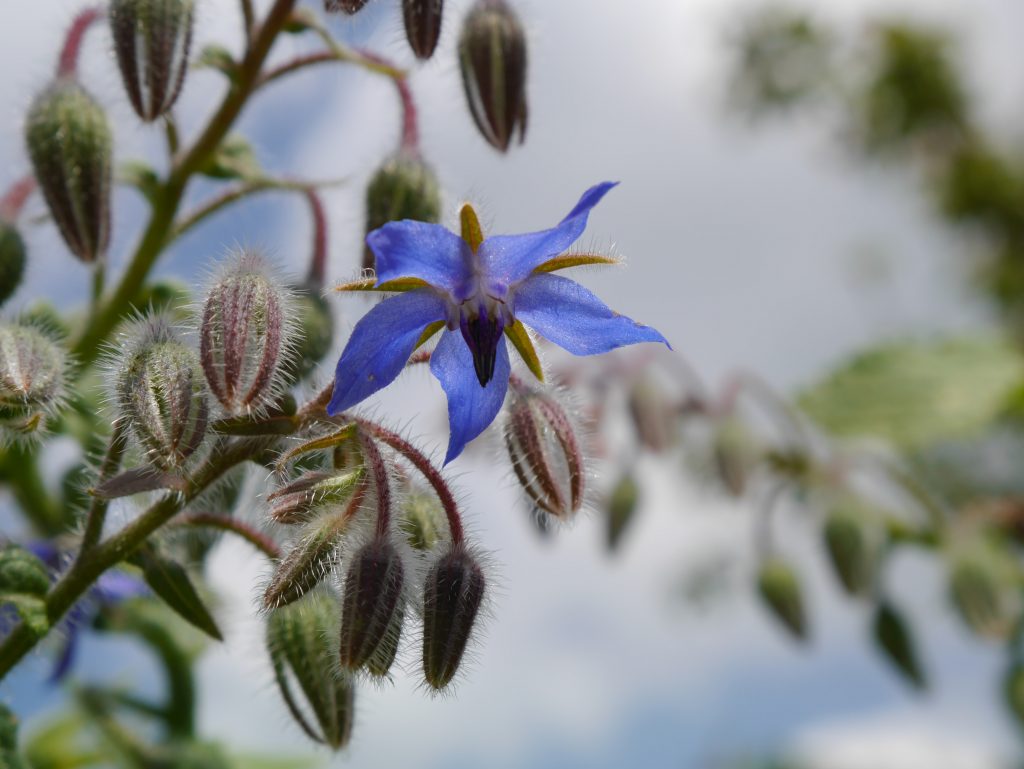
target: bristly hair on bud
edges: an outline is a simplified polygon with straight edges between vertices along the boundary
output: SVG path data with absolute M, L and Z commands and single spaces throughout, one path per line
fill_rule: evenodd
M 478 0 L 465 20 L 459 43 L 459 58 L 464 88 L 472 117 L 484 138 L 499 151 L 506 152 L 518 131 L 520 144 L 525 138 L 527 119 L 526 80 L 527 70 L 527 52 L 525 32 L 516 14 L 503 0 Z
M 243 250 L 232 257 L 221 271 L 206 296 L 200 323 L 200 360 L 210 389 L 228 414 L 239 415 L 259 410 L 280 393 L 287 362 L 294 353 L 297 329 L 292 297 L 284 281 L 273 275 L 266 261 L 254 251 Z
M 169 112 L 181 91 L 188 66 L 188 57 L 191 43 L 195 0 L 112 0 L 108 13 L 116 56 L 127 93 L 134 109 L 143 121 L 150 122 Z
M 55 338 L 47 330 L 28 323 L 0 323 L 0 442 L 27 440 L 39 435 L 47 416 L 56 413 L 63 404 L 68 363 L 65 351 Z
M 366 199 L 366 234 L 370 233 L 391 221 L 410 220 L 439 223 L 441 214 L 441 200 L 440 187 L 433 169 L 413 150 L 403 149 L 390 156 L 376 172 L 368 185 Z M 372 269 L 375 265 L 374 255 L 367 244 L 364 249 L 363 269 Z
M 470 638 L 474 631 L 485 595 L 487 583 L 480 561 L 461 545 L 455 545 L 433 562 L 425 580 L 423 600 L 423 668 L 426 683 L 435 690 L 443 690 L 452 680 L 460 666 Z
M 167 318 L 156 316 L 138 320 L 126 334 L 117 368 L 115 391 L 120 416 L 131 428 L 151 463 L 162 470 L 173 471 L 182 468 L 200 446 L 205 436 L 209 420 L 207 391 L 196 353 L 179 339 Z
M 405 568 L 401 556 L 395 546 L 384 537 L 376 537 L 350 556 L 342 581 L 342 592 L 339 657 L 342 668 L 354 672 L 373 661 L 383 644 L 388 652 L 377 659 L 376 672 L 382 670 L 385 675 L 396 652 L 404 608 Z
M 358 12 L 367 4 L 368 0 L 324 0 L 324 7 L 326 12 L 341 12 L 352 15 Z
M 444 0 L 403 0 L 402 6 L 405 30 L 408 41 L 418 59 L 427 60 L 433 55 L 440 37 Z
M 76 81 L 62 77 L 39 95 L 31 106 L 25 127 L 26 145 L 35 176 L 59 231 L 72 253 L 84 262 L 91 263 L 103 257 L 109 243 L 112 152 L 112 135 L 103 109 Z
M 269 515 L 275 522 L 285 525 L 293 525 L 307 523 L 323 513 L 329 512 L 347 504 L 353 497 L 364 478 L 364 470 L 360 467 L 352 470 L 331 472 L 317 471 L 307 472 L 268 495 Z

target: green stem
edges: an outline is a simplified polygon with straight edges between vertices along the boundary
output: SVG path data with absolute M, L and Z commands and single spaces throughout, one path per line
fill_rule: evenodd
M 119 419 L 115 424 L 106 453 L 101 464 L 97 479 L 97 484 L 101 483 L 117 472 L 123 458 L 127 443 L 126 438 L 126 423 Z M 94 497 L 90 505 L 86 521 L 80 552 L 84 554 L 90 550 L 99 542 L 102 532 L 109 503 L 106 498 Z

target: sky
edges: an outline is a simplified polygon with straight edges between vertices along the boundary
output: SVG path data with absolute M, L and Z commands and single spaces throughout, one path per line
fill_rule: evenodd
M 581 280 L 616 309 L 656 327 L 713 383 L 738 369 L 754 370 L 782 391 L 796 391 L 868 343 L 985 326 L 989 317 L 967 286 L 963 245 L 934 224 L 912 178 L 891 170 L 858 168 L 838 149 L 834 133 L 810 120 L 753 129 L 725 110 L 724 39 L 749 0 L 511 0 L 529 26 L 531 127 L 525 145 L 499 156 L 478 137 L 464 106 L 453 49 L 467 1 L 449 0 L 441 48 L 410 82 L 420 106 L 424 155 L 439 170 L 449 222 L 464 199 L 479 205 L 488 230 L 514 232 L 548 227 L 567 213 L 585 187 L 607 178 L 622 182 L 592 215 L 587 244 L 625 256 L 627 267 L 585 273 Z M 620 556 L 610 560 L 603 552 L 600 521 L 592 515 L 545 543 L 536 538 L 490 443 L 460 459 L 455 474 L 477 541 L 492 554 L 501 581 L 490 622 L 454 697 L 431 699 L 416 685 L 413 653 L 392 688 L 361 690 L 355 742 L 332 767 L 710 767 L 743 755 L 777 751 L 805 758 L 823 769 L 994 769 L 1016 754 L 1016 737 L 994 697 L 1002 664 L 997 649 L 969 639 L 947 609 L 941 575 L 927 559 L 901 556 L 889 578 L 918 628 L 929 625 L 923 655 L 936 683 L 925 698 L 910 693 L 869 649 L 866 610 L 841 598 L 806 527 L 795 514 L 785 520 L 786 542 L 805 567 L 815 638 L 806 650 L 789 643 L 745 589 L 705 613 L 681 602 L 675 588 L 682 573 L 712 553 L 733 554 L 752 564 L 749 511 L 681 479 L 677 465 L 642 464 L 645 504 Z M 325 194 L 331 231 L 330 275 L 340 281 L 357 271 L 362 231 L 360 202 L 366 178 L 398 142 L 398 105 L 391 85 L 369 74 L 339 67 L 310 71 L 267 90 L 240 122 L 267 168 L 308 178 L 347 178 L 346 184 Z M 304 753 L 309 749 L 274 693 L 252 607 L 264 565 L 243 546 L 225 542 L 210 565 L 228 641 L 202 661 L 203 733 L 241 747 Z M 856 25 L 881 8 L 956 25 L 988 120 L 1012 136 L 1022 88 L 1018 33 L 1024 14 L 1019 0 L 817 1 L 804 3 L 829 19 Z M 26 170 L 19 117 L 50 75 L 60 37 L 79 1 L 42 0 L 18 6 L 0 30 L 0 103 L 14 106 L 0 123 L 0 166 L 11 180 Z M 193 281 L 233 244 L 260 246 L 294 274 L 303 272 L 311 233 L 303 205 L 273 196 L 222 217 L 178 243 L 160 270 Z M 110 111 L 120 159 L 156 156 L 162 137 L 136 122 L 122 94 L 104 32 L 88 42 L 82 75 Z M 30 275 L 12 304 L 24 307 L 41 294 L 66 305 L 82 298 L 87 277 L 47 226 L 32 230 Z M 442 392 L 425 372 L 414 372 L 374 406 L 438 450 L 445 440 Z M 396 0 L 374 0 L 357 19 L 332 21 L 335 32 L 409 66 Z M 238 46 L 238 15 L 232 0 L 200 0 L 197 48 L 214 39 Z M 216 75 L 193 72 L 178 112 L 184 134 L 193 133 L 219 94 Z M 39 718 L 54 701 L 38 689 L 45 662 L 35 658 L 5 685 L 4 698 L 32 703 Z M 132 192 L 116 197 L 113 270 L 131 245 L 145 211 Z M 146 660 L 96 643 L 99 671 L 122 677 L 153 678 Z M 889 279 L 881 285 L 856 281 L 858 254 L 881 253 Z M 365 307 L 354 302 L 338 308 L 342 330 L 350 328 Z M 304 45 L 288 38 L 274 54 L 283 59 Z

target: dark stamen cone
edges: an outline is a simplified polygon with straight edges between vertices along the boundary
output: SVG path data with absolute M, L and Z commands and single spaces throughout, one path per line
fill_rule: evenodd
M 483 571 L 475 559 L 462 548 L 457 546 L 441 557 L 432 567 L 427 577 L 424 588 L 423 666 L 426 682 L 435 689 L 441 690 L 452 680 L 461 662 L 483 600 L 485 589 L 485 579 Z
M 403 12 L 406 35 L 411 47 L 418 58 L 424 60 L 429 59 L 435 51 L 440 35 L 443 10 L 443 0 L 403 0 Z
M 26 249 L 23 239 L 14 224 L 0 219 L 0 306 L 12 296 L 21 283 L 26 263 Z
M 345 669 L 356 670 L 368 663 L 393 627 L 394 617 L 402 611 L 402 594 L 404 586 L 404 568 L 397 550 L 387 541 L 377 539 L 360 549 L 352 558 L 344 577 L 339 653 L 341 666 Z
M 441 213 L 441 198 L 439 184 L 433 170 L 416 152 L 401 150 L 387 159 L 373 176 L 367 189 L 366 202 L 366 230 L 367 234 L 389 222 L 409 219 L 431 223 L 438 223 Z M 364 250 L 363 269 L 372 269 L 375 265 L 373 252 L 366 246 Z

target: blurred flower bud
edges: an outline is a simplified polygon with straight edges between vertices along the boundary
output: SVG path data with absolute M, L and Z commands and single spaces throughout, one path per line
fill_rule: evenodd
M 868 593 L 873 583 L 877 555 L 866 524 L 859 510 L 851 508 L 838 508 L 829 515 L 824 527 L 824 540 L 829 557 L 837 577 L 844 588 L 850 595 L 864 595 Z
M 521 487 L 532 504 L 539 510 L 564 520 L 570 518 L 582 508 L 585 482 L 585 465 L 574 425 L 564 408 L 552 397 L 536 390 L 524 390 L 513 393 L 507 419 L 505 433 L 506 444 L 513 469 Z
M 9 545 L 0 550 L 0 602 L 2 602 L 4 594 L 13 594 L 43 597 L 48 591 L 50 586 L 50 577 L 47 567 L 35 554 L 24 548 L 14 545 Z
M 112 0 L 108 11 L 115 52 L 126 90 L 133 107 L 142 120 L 150 122 L 169 112 L 181 91 L 188 66 L 188 58 L 192 35 L 194 0 Z
M 205 385 L 194 351 L 179 340 L 166 320 L 160 317 L 141 322 L 128 342 L 119 364 L 116 383 L 116 396 L 121 415 L 130 425 L 152 464 L 164 470 L 174 470 L 182 467 L 201 444 L 208 426 L 209 412 Z
M 662 453 L 675 445 L 678 437 L 678 406 L 659 384 L 648 377 L 642 377 L 635 382 L 629 392 L 629 411 L 640 443 L 646 448 L 655 453 Z
M 727 417 L 719 423 L 714 434 L 712 450 L 715 468 L 721 485 L 730 494 L 736 497 L 742 496 L 745 492 L 758 460 L 757 447 L 748 429 L 741 420 L 735 417 Z
M 1003 687 L 1005 701 L 1007 706 L 1020 728 L 1024 728 L 1024 664 L 1018 661 L 1011 665 L 1004 678 Z
M 638 505 L 639 493 L 639 487 L 632 473 L 626 473 L 618 482 L 613 489 L 607 504 L 607 545 L 609 550 L 614 552 L 617 548 L 624 532 L 633 518 Z
M 874 637 L 878 647 L 908 682 L 919 689 L 925 688 L 926 680 L 918 658 L 910 632 L 901 615 L 892 607 L 887 604 L 881 604 L 876 612 L 873 628 Z
M 1005 564 L 999 554 L 988 548 L 960 557 L 954 564 L 950 578 L 950 593 L 954 604 L 966 624 L 977 634 L 997 639 L 1006 638 L 1011 634 L 1018 618 L 1020 607 L 1015 584 L 1016 571 L 1012 568 L 1002 568 Z
M 367 4 L 368 0 L 324 0 L 324 6 L 326 11 L 331 12 L 343 12 L 350 15 L 357 13 Z
M 787 563 L 778 559 L 768 560 L 762 567 L 758 579 L 758 590 L 765 604 L 797 640 L 805 640 L 807 636 L 807 627 L 801 585 L 795 572 Z
M 460 545 L 454 547 L 436 561 L 427 575 L 424 588 L 423 623 L 423 663 L 426 682 L 436 690 L 443 689 L 451 680 L 457 671 L 473 629 L 485 592 L 485 579 L 483 570 L 475 558 Z
M 504 153 L 518 131 L 520 144 L 525 136 L 527 117 L 526 82 L 527 56 L 525 32 L 517 16 L 503 0 L 478 0 L 466 18 L 459 43 L 459 56 L 463 82 L 470 111 L 478 128 L 486 140 L 494 147 Z
M 446 523 L 443 509 L 435 495 L 422 493 L 411 493 L 404 501 L 402 513 L 398 523 L 400 531 L 404 534 L 409 545 L 417 552 L 429 552 L 440 542 L 446 530 Z
M 338 671 L 331 642 L 338 624 L 338 606 L 333 594 L 318 591 L 298 605 L 276 609 L 269 615 L 267 625 L 267 644 L 277 685 L 291 714 L 309 736 L 337 750 L 345 746 L 350 739 L 354 715 L 355 688 L 350 678 Z M 308 722 L 306 714 L 311 712 L 316 725 Z
M 0 306 L 12 296 L 22 282 L 26 261 L 26 249 L 23 239 L 13 223 L 0 219 Z
M 364 476 L 362 468 L 345 472 L 327 472 L 313 471 L 305 473 L 295 480 L 270 494 L 267 499 L 270 504 L 270 517 L 278 523 L 288 525 L 306 523 L 325 511 L 345 505 L 351 500 Z
M 104 255 L 109 241 L 112 147 L 112 137 L 103 108 L 79 85 L 70 79 L 61 79 L 39 95 L 31 106 L 25 128 L 27 147 L 34 173 L 55 222 L 71 252 L 85 262 L 94 262 Z
M 0 428 L 4 428 L 2 433 L 12 437 L 35 432 L 40 425 L 44 414 L 57 409 L 63 397 L 66 362 L 66 356 L 61 347 L 39 328 L 29 325 L 6 323 L 0 325 Z
M 400 150 L 385 161 L 372 178 L 367 189 L 366 204 L 366 230 L 367 234 L 389 222 L 409 219 L 431 223 L 438 223 L 441 213 L 441 200 L 439 184 L 431 167 L 421 159 L 417 153 L 406 150 Z M 374 265 L 374 256 L 368 245 L 364 247 L 363 269 L 372 269 Z
M 416 56 L 423 60 L 429 59 L 434 53 L 440 35 L 444 0 L 403 0 L 403 10 L 405 30 L 408 41 Z
M 227 412 L 233 414 L 247 413 L 267 403 L 276 393 L 284 361 L 291 354 L 294 315 L 291 310 L 291 296 L 271 275 L 264 260 L 253 252 L 244 251 L 233 259 L 210 290 L 205 301 L 200 331 L 200 354 L 203 370 L 210 388 Z
M 400 626 L 394 627 L 395 616 L 402 614 L 402 598 L 405 582 L 404 566 L 396 548 L 386 540 L 375 539 L 354 553 L 345 572 L 342 591 L 341 625 L 339 650 L 341 667 L 353 672 L 368 663 L 390 632 L 400 632 Z

